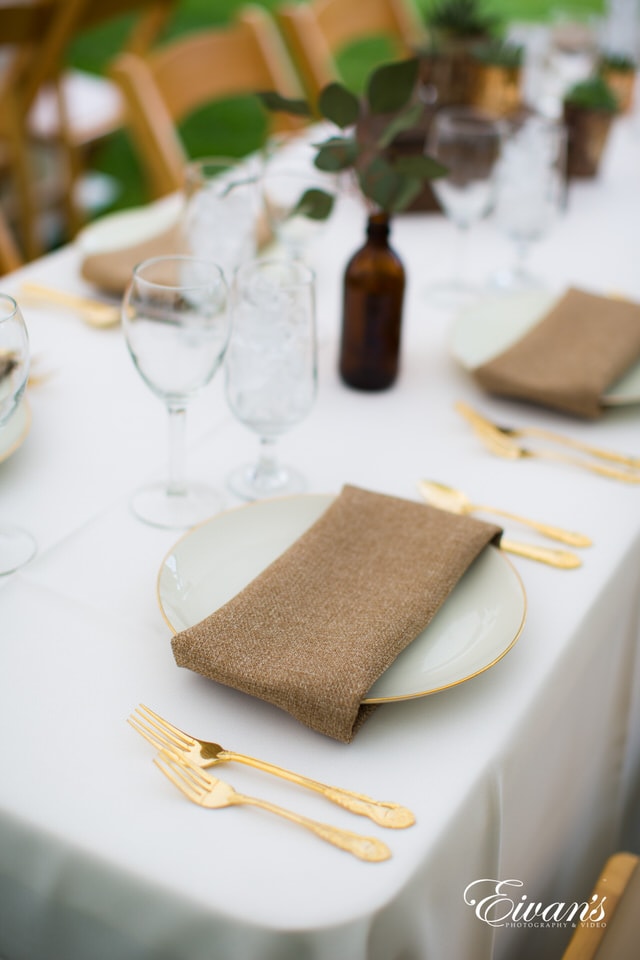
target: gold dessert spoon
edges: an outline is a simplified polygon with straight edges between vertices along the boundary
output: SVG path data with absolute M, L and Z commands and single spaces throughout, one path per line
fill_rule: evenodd
M 577 547 L 587 547 L 593 544 L 591 539 L 584 534 L 569 531 L 495 507 L 475 504 L 461 491 L 439 482 L 427 480 L 421 480 L 418 485 L 421 493 L 427 502 L 439 508 L 464 515 L 477 512 L 494 514 L 520 523 L 530 527 L 545 536 L 563 543 Z

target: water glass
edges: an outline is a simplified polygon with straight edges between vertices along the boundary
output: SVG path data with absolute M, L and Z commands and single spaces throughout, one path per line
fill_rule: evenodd
M 260 437 L 260 455 L 258 461 L 238 468 L 229 477 L 229 488 L 240 498 L 251 500 L 304 490 L 305 480 L 294 470 L 281 464 L 274 453 L 277 438 L 304 419 L 313 407 L 317 386 L 317 357 L 315 321 L 315 284 L 313 271 L 299 260 L 271 259 L 249 262 L 238 269 L 234 278 L 232 302 L 233 329 L 225 363 L 226 394 L 231 411 L 238 420 Z

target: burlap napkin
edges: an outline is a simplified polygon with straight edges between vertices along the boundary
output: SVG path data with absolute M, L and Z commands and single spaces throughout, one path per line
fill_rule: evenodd
M 128 284 L 134 267 L 147 258 L 181 252 L 181 238 L 179 224 L 173 224 L 161 232 L 147 239 L 131 245 L 99 253 L 87 254 L 81 265 L 81 274 L 84 279 L 101 290 L 112 295 L 121 296 Z
M 501 528 L 470 518 L 455 515 L 418 503 L 347 486 L 311 528 L 233 599 L 198 624 L 174 636 L 172 646 L 177 664 L 279 706 L 309 727 L 347 743 L 374 707 L 361 704 L 372 684 L 403 650 L 427 625 L 469 565 L 490 541 L 499 539 Z
M 603 413 L 603 393 L 640 358 L 640 304 L 599 296 L 571 288 L 530 331 L 511 347 L 473 371 L 476 380 L 491 393 L 527 400 L 586 418 L 596 418 Z

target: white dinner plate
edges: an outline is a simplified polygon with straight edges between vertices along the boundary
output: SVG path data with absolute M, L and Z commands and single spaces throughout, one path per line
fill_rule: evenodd
M 14 453 L 22 443 L 27 435 L 31 424 L 31 414 L 27 401 L 23 398 L 9 419 L 4 425 L 0 426 L 0 462 L 6 459 Z
M 76 242 L 85 256 L 101 253 L 105 253 L 132 246 L 150 239 L 167 229 L 177 221 L 183 201 L 179 195 L 172 195 L 161 201 L 149 205 L 116 212 L 97 219 L 79 232 Z
M 465 681 L 489 668 L 505 655 L 520 635 L 526 615 L 526 598 L 522 582 L 512 565 L 496 547 L 488 546 L 464 575 L 429 625 L 396 659 L 371 688 L 364 702 L 380 702 L 425 696 Z M 232 598 L 286 549 L 324 512 L 334 498 L 329 495 L 301 495 L 287 498 L 259 501 L 219 514 L 191 530 L 177 542 L 164 559 L 158 577 L 158 599 L 163 616 L 174 632 L 193 626 Z
M 489 361 L 514 344 L 540 320 L 558 298 L 557 294 L 546 291 L 528 291 L 519 293 L 491 295 L 480 299 L 460 312 L 453 322 L 451 347 L 454 357 L 467 369 L 471 370 Z M 602 399 L 603 405 L 609 406 L 635 404 L 640 403 L 640 361 L 606 391 Z

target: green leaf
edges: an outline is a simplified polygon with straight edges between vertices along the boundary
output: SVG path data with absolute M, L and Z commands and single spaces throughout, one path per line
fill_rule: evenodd
M 396 112 L 406 105 L 415 89 L 418 73 L 418 58 L 408 59 L 381 66 L 372 73 L 367 86 L 367 99 L 372 113 L 385 113 Z
M 427 155 L 408 155 L 395 158 L 392 162 L 393 169 L 400 174 L 423 179 L 435 179 L 444 175 L 448 172 L 447 168 L 433 158 Z
M 398 134 L 416 125 L 421 118 L 424 112 L 424 104 L 420 103 L 416 103 L 411 106 L 404 112 L 396 117 L 385 129 L 377 142 L 379 148 L 384 149 L 393 141 Z
M 284 112 L 299 116 L 312 117 L 312 112 L 308 103 L 301 99 L 296 99 L 286 98 L 274 91 L 263 91 L 257 93 L 259 100 L 266 109 L 275 112 Z
M 420 192 L 423 186 L 423 182 L 419 178 L 403 177 L 396 192 L 394 200 L 392 201 L 391 212 L 400 212 L 406 209 L 417 196 Z
M 392 207 L 395 195 L 400 188 L 401 178 L 386 161 L 379 157 L 375 157 L 366 167 L 358 171 L 358 180 L 363 194 L 374 202 L 384 210 L 389 211 Z
M 356 123 L 360 110 L 360 104 L 358 99 L 354 94 L 341 84 L 334 82 L 325 87 L 321 92 L 318 101 L 318 108 L 321 115 L 343 129 Z
M 334 173 L 348 168 L 353 165 L 358 155 L 358 145 L 354 140 L 343 138 L 331 138 L 319 146 L 314 162 L 315 166 L 322 171 Z
M 310 219 L 319 221 L 326 220 L 330 215 L 333 209 L 335 198 L 330 194 L 318 188 L 311 188 L 306 190 L 296 205 L 291 215 L 304 215 Z

